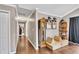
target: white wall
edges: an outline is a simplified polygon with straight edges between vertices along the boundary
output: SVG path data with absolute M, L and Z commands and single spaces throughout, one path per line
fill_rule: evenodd
M 10 37 L 10 30 L 9 21 L 10 23 L 9 16 L 9 12 L 0 10 L 0 53 L 5 54 L 9 53 L 10 48 L 9 50 L 9 48 L 10 44 L 9 46 L 10 42 L 9 44 L 10 39 L 9 41 Z M 6 30 L 5 31 L 5 29 L 6 29 Z
M 66 21 L 67 19 L 68 25 L 68 30 L 67 28 L 68 32 L 67 35 L 68 33 L 68 39 L 69 37 L 69 22 L 71 17 L 74 17 L 79 16 L 79 8 L 69 14 L 63 17 Z
M 74 17 L 79 16 L 79 8 L 74 11 L 63 17 L 65 19 L 69 19 L 70 17 Z
M 28 38 L 29 38 L 30 43 L 32 44 L 35 49 L 37 49 L 36 38 L 37 35 L 36 35 L 36 12 L 31 15 L 30 19 L 27 19 L 30 20 L 27 25 Z M 31 20 L 30 19 L 31 19 Z
M 11 44 L 10 48 L 11 46 L 11 51 L 9 52 L 14 52 L 16 50 L 16 46 L 17 42 L 16 44 L 17 40 L 16 37 L 17 39 L 17 31 L 16 27 L 17 29 L 16 25 L 17 27 L 16 23 L 17 24 L 15 20 L 16 12 L 16 11 L 15 7 L 8 6 L 4 5 L 0 5 L 0 9 L 3 10 L 10 11 L 10 28 L 11 32 L 10 30 L 11 37 L 10 41 L 11 40 L 10 42 Z

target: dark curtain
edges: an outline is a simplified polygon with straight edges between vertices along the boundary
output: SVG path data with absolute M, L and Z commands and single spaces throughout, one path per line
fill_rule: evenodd
M 70 18 L 70 26 L 69 29 L 70 27 L 69 32 L 69 40 L 75 43 L 79 43 L 79 17 L 74 17 Z

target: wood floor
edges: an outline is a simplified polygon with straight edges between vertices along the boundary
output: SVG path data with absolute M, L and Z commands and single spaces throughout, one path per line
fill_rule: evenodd
M 17 49 L 16 54 L 79 54 L 79 46 L 78 45 L 74 45 L 72 44 L 61 48 L 53 51 L 47 48 L 40 48 L 39 51 L 35 51 L 35 50 L 32 46 L 27 39 L 29 38 L 27 38 L 23 36 L 24 37 L 21 37 L 18 41 L 17 47 L 16 51 Z

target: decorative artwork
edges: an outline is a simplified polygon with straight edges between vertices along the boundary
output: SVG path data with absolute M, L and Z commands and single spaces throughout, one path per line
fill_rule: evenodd
M 57 27 L 57 22 L 55 17 L 54 16 L 53 20 L 49 17 L 48 16 L 47 23 L 47 29 L 56 29 Z
M 52 28 L 51 24 L 51 20 L 50 19 L 52 18 L 48 17 L 47 22 L 47 29 L 51 29 Z
M 52 25 L 52 29 L 56 29 L 57 27 L 57 23 L 56 18 L 53 18 L 52 23 L 51 21 Z
M 51 22 L 49 20 L 47 23 L 47 29 L 51 29 Z
M 39 43 L 40 47 L 46 47 L 45 40 L 45 35 L 46 25 L 46 21 L 45 17 L 41 17 L 43 18 L 39 19 L 39 25 L 38 23 L 39 27 L 39 38 L 40 40 L 39 41 L 41 42 Z

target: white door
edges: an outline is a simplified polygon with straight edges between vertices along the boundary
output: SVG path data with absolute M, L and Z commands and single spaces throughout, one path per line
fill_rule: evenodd
M 9 13 L 8 12 L 0 11 L 0 54 L 5 54 L 9 53 L 9 29 L 10 31 L 9 26 Z

